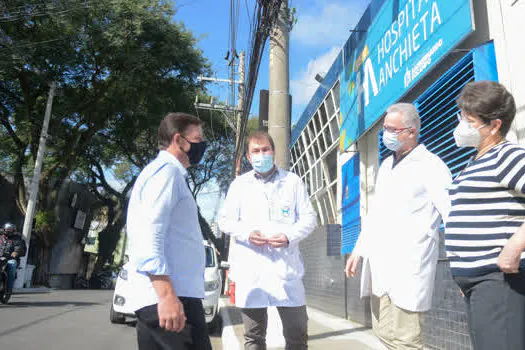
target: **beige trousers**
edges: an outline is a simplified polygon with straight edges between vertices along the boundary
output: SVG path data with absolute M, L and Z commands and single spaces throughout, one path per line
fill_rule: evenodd
M 424 343 L 422 334 L 423 312 L 413 312 L 402 309 L 393 304 L 387 294 L 381 297 L 372 296 L 371 300 L 372 318 L 372 323 L 374 332 L 387 347 L 392 350 L 417 349 L 423 349 Z

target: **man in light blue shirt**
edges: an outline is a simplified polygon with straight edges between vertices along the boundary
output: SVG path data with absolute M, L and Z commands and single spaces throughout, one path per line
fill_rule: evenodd
M 133 189 L 128 207 L 127 226 L 130 242 L 129 254 L 131 267 L 128 278 L 130 283 L 129 300 L 137 315 L 137 333 L 139 350 L 160 350 L 185 349 L 206 350 L 211 348 L 201 300 L 205 297 L 204 286 L 205 256 L 196 203 L 187 185 L 187 168 L 200 162 L 206 148 L 206 144 L 203 139 L 201 121 L 193 116 L 181 113 L 170 113 L 161 121 L 158 133 L 159 155 L 140 174 Z

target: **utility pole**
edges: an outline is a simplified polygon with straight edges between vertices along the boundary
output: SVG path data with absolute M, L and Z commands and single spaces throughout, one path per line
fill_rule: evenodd
M 275 143 L 275 161 L 278 166 L 284 169 L 289 169 L 290 157 L 289 147 L 290 139 L 290 109 L 289 86 L 289 38 L 290 22 L 288 6 L 288 0 L 282 0 L 281 6 L 276 24 L 272 30 L 270 37 L 270 58 L 269 81 L 268 131 Z
M 245 55 L 244 51 L 241 51 L 239 61 L 239 79 L 242 83 L 238 84 L 238 103 L 237 107 L 238 111 L 236 117 L 236 145 L 239 145 L 239 139 L 241 136 L 241 117 L 243 112 L 244 104 L 245 86 L 244 82 L 245 76 Z M 241 163 L 243 150 L 239 150 L 239 157 L 235 161 L 235 174 L 240 176 L 241 167 Z
M 215 104 L 212 97 L 211 103 L 202 103 L 196 100 L 195 105 L 195 109 L 201 109 L 221 112 L 226 116 L 226 120 L 229 125 L 235 132 L 238 139 L 239 122 L 243 104 L 245 87 L 244 86 L 244 51 L 241 51 L 239 58 L 240 65 L 239 72 L 239 79 L 235 81 L 235 72 L 231 73 L 232 78 L 230 79 L 216 78 L 200 76 L 198 78 L 199 81 L 209 81 L 219 83 L 228 83 L 232 88 L 236 83 L 238 86 L 238 103 L 237 107 L 233 106 L 228 103 L 225 105 Z M 235 60 L 233 59 L 231 63 L 232 69 L 233 71 L 235 68 Z
M 45 113 L 44 119 L 39 142 L 39 146 L 35 163 L 34 172 L 29 195 L 29 199 L 26 211 L 23 229 L 23 237 L 26 243 L 27 251 L 25 256 L 20 259 L 19 273 L 15 283 L 15 288 L 22 288 L 24 283 L 27 264 L 27 257 L 29 250 L 33 219 L 35 215 L 36 203 L 39 187 L 39 183 L 45 149 L 48 128 L 50 120 L 54 95 L 56 86 L 55 82 L 52 82 L 50 88 Z

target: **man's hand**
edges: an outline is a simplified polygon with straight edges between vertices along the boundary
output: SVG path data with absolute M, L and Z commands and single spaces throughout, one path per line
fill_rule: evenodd
M 286 235 L 282 233 L 271 236 L 268 240 L 268 243 L 271 247 L 276 248 L 286 247 L 289 245 L 289 241 Z
M 169 331 L 181 332 L 185 326 L 186 319 L 183 306 L 174 289 L 169 276 L 167 275 L 148 275 L 159 298 L 158 308 L 159 326 Z
M 355 254 L 351 254 L 347 261 L 345 269 L 346 276 L 347 278 L 352 277 L 354 277 L 357 272 L 357 270 L 359 263 L 361 259 L 361 256 Z
M 498 258 L 497 264 L 500 269 L 505 273 L 519 273 L 519 267 L 521 256 L 521 248 L 513 246 L 514 241 L 509 240 L 501 252 Z
M 158 307 L 158 311 L 159 323 L 160 327 L 165 329 L 169 331 L 179 332 L 183 330 L 185 326 L 186 319 L 183 306 L 178 297 L 174 295 L 169 295 L 159 300 Z
M 11 255 L 12 258 L 17 258 L 19 256 L 18 252 L 12 252 Z
M 261 246 L 266 244 L 268 243 L 268 239 L 259 231 L 258 230 L 256 231 L 252 231 L 249 237 L 249 241 L 253 244 L 257 246 Z

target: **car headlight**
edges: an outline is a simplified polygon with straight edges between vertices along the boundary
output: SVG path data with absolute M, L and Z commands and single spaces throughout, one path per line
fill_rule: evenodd
M 128 278 L 128 273 L 126 269 L 121 269 L 119 273 L 119 277 L 123 280 L 127 280 Z
M 205 284 L 205 291 L 213 291 L 219 288 L 219 280 L 214 280 L 212 281 L 206 281 Z

